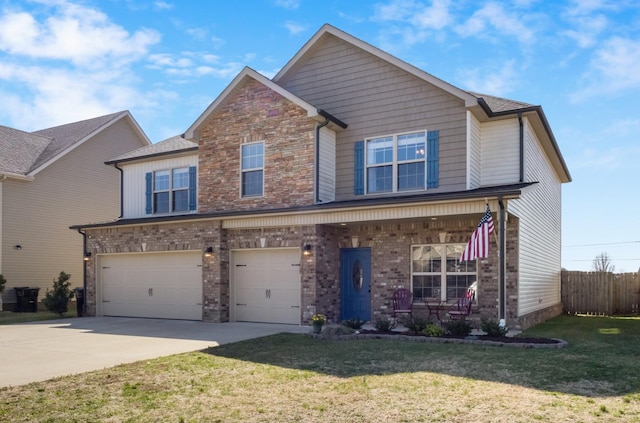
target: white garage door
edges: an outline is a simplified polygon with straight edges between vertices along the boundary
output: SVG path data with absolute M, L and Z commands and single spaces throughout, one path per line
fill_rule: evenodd
M 147 253 L 140 253 L 99 256 L 99 265 L 101 288 L 102 314 L 106 316 L 121 316 L 197 320 L 202 320 L 202 258 L 201 251 L 195 252 Z
M 300 324 L 300 249 L 273 250 L 234 251 L 232 264 L 233 278 L 233 302 L 236 321 L 243 321 L 277 323 Z

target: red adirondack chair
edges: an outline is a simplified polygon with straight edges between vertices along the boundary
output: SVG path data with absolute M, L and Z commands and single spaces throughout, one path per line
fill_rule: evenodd
M 397 314 L 408 314 L 411 319 L 412 317 L 413 295 L 411 291 L 404 288 L 400 288 L 395 291 L 393 297 L 393 317 L 395 318 Z
M 448 313 L 450 319 L 455 320 L 464 320 L 467 316 L 471 314 L 471 310 L 472 306 L 475 296 L 475 291 L 472 289 L 467 289 L 464 295 L 458 299 L 453 307 Z

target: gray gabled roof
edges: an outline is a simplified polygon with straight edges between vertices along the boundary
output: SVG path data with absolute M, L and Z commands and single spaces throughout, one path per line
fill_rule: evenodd
M 509 112 L 513 112 L 522 109 L 528 109 L 536 106 L 531 104 L 499 97 L 483 94 L 472 92 L 468 92 L 473 95 L 479 99 L 482 98 L 486 103 L 489 107 L 493 113 Z
M 51 139 L 51 142 L 40 156 L 39 156 L 31 170 L 35 169 L 54 158 L 60 153 L 76 143 L 82 140 L 106 124 L 115 119 L 120 117 L 125 111 L 115 113 L 85 120 L 44 129 L 32 132 L 35 134 L 45 136 Z
M 41 135 L 37 135 L 0 125 L 0 172 L 21 175 L 26 175 L 51 142 L 50 138 Z
M 190 151 L 194 151 L 198 149 L 198 144 L 192 141 L 186 139 L 179 135 L 175 136 L 154 144 L 142 147 L 107 161 L 105 164 L 111 164 L 143 159 L 182 152 Z
M 40 130 L 31 133 L 3 126 L 0 126 L 0 173 L 17 178 L 31 178 L 42 169 L 108 126 L 122 118 L 128 117 L 143 139 L 150 143 L 147 137 L 127 110 L 102 116 Z

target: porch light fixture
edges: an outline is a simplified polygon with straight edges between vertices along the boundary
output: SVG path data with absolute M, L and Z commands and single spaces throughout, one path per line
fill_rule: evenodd
M 446 242 L 447 232 L 441 232 L 440 231 L 439 236 L 440 243 L 444 243 L 443 244 Z
M 210 247 L 206 247 L 206 249 L 204 251 L 204 256 L 207 257 L 211 257 L 213 254 L 213 247 L 209 246 Z
M 312 248 L 310 244 L 306 244 L 303 249 L 303 255 L 306 256 L 310 256 Z
M 92 255 L 92 253 L 90 252 L 85 252 L 83 259 L 85 261 L 89 261 L 91 259 Z
M 352 236 L 351 240 L 352 248 L 358 248 L 359 246 L 359 240 L 358 236 Z
M 16 250 L 21 250 L 22 248 L 23 247 L 19 244 L 15 244 L 13 248 Z

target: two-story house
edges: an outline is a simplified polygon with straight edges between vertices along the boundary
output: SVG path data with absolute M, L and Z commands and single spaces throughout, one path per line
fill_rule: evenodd
M 3 295 L 5 310 L 15 309 L 16 299 L 15 287 L 38 288 L 40 301 L 61 271 L 71 274 L 71 287 L 82 287 L 84 267 L 81 255 L 84 250 L 82 237 L 67 228 L 80 220 L 92 222 L 118 218 L 119 214 L 119 171 L 113 167 L 104 166 L 104 160 L 151 143 L 128 110 L 31 132 L 0 126 L 0 272 L 8 281 Z
M 317 32 L 272 80 L 246 67 L 181 136 L 110 160 L 123 171 L 122 218 L 112 222 L 74 226 L 84 232 L 92 260 L 87 263 L 87 309 L 91 314 L 199 319 L 212 322 L 241 321 L 307 324 L 314 313 L 324 313 L 333 321 L 356 317 L 372 321 L 392 314 L 391 296 L 399 286 L 412 290 L 416 313 L 429 302 L 453 302 L 471 286 L 477 288 L 473 316 L 505 320 L 510 327 L 526 327 L 560 313 L 561 185 L 571 179 L 542 107 L 464 91 L 327 24 Z M 460 254 L 489 204 L 497 228 L 488 258 L 460 263 Z

